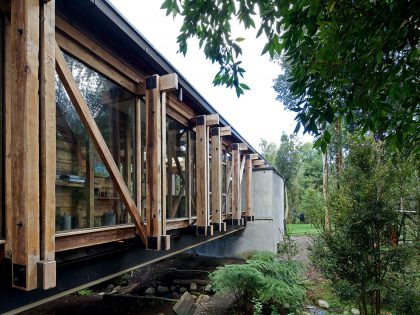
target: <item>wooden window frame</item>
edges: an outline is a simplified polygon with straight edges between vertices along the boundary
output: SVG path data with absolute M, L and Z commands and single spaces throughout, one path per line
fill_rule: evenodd
M 80 31 L 58 16 L 56 22 L 56 39 L 59 46 L 62 51 L 67 53 L 84 64 L 119 86 L 124 89 L 139 96 L 143 95 L 141 87 L 145 80 L 145 75 L 132 69 L 119 58 L 107 51 L 92 39 L 85 35 Z M 55 234 L 56 244 L 56 252 L 86 247 L 109 242 L 118 241 L 135 237 L 135 229 L 134 224 L 125 224 L 107 227 L 101 227 L 90 229 L 79 229 L 71 231 L 61 231 Z M 177 95 L 173 92 L 167 92 L 167 115 L 187 128 L 191 131 L 189 122 L 194 118 L 196 114 L 186 103 L 176 100 Z M 168 219 L 166 229 L 170 230 L 187 227 L 196 219 L 196 215 L 182 218 Z M 191 213 L 191 205 L 188 201 L 188 213 Z M 188 152 L 192 149 L 188 143 Z M 145 171 L 141 167 L 140 172 Z M 187 172 L 191 171 L 187 167 Z M 142 220 L 147 219 L 142 216 Z M 74 245 L 64 245 L 70 243 Z M 125 69 L 130 71 L 121 71 Z M 98 238 L 101 238 L 98 244 Z

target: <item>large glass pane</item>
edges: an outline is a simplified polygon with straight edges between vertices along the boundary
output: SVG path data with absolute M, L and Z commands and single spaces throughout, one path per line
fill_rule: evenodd
M 56 215 L 56 227 L 57 231 L 105 226 L 128 223 L 128 213 L 112 180 L 91 139 L 83 125 L 61 82 L 57 78 L 56 83 L 57 137 Z M 115 84 L 70 56 L 66 55 L 66 60 L 85 100 L 133 197 L 135 189 L 135 177 L 134 122 L 135 96 Z
M 166 134 L 167 144 L 167 158 L 166 162 L 167 172 L 167 218 L 179 218 L 188 216 L 187 210 L 187 175 L 186 171 L 187 155 L 188 128 L 168 116 L 167 117 Z

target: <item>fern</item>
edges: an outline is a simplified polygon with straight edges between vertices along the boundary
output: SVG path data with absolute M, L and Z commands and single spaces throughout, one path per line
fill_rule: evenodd
M 293 309 L 299 308 L 305 299 L 306 288 L 302 279 L 302 268 L 300 263 L 279 261 L 273 253 L 262 252 L 254 255 L 242 265 L 229 265 L 219 268 L 209 276 L 216 293 L 231 293 L 242 294 L 244 299 L 261 301 L 262 303 L 275 305 L 280 308 L 287 304 Z

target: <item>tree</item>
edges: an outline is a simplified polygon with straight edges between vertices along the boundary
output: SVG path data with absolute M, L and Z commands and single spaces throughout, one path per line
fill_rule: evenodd
M 292 110 L 296 112 L 297 127 L 321 137 L 315 143 L 325 151 L 332 135 L 326 128 L 340 118 L 362 133 L 370 130 L 382 139 L 386 139 L 397 148 L 405 148 L 410 152 L 419 152 L 420 133 L 419 128 L 419 69 L 420 7 L 415 0 L 372 1 L 368 0 L 328 0 L 324 1 L 302 0 L 210 0 L 197 1 L 189 0 L 164 0 L 162 7 L 168 14 L 181 15 L 184 21 L 178 37 L 179 51 L 186 54 L 188 47 L 187 43 L 190 38 L 197 38 L 207 57 L 213 63 L 219 63 L 220 69 L 213 82 L 216 86 L 221 84 L 235 88 L 238 96 L 250 87 L 241 82 L 245 70 L 241 66 L 240 56 L 242 52 L 240 45 L 243 38 L 232 38 L 231 21 L 235 18 L 245 29 L 258 28 L 257 36 L 263 35 L 268 39 L 261 53 L 268 53 L 272 58 L 276 55 L 287 61 L 285 74 L 280 84 L 286 85 L 290 93 L 286 94 Z M 258 19 L 259 25 L 254 21 Z
M 268 142 L 268 141 L 264 139 L 260 139 L 260 143 L 259 146 L 261 149 L 261 153 L 264 158 L 272 165 L 274 166 L 275 164 L 277 152 L 278 148 L 276 144 L 272 142 Z
M 409 191 L 402 188 L 400 178 L 406 175 L 385 150 L 381 142 L 376 142 L 371 135 L 365 139 L 352 139 L 349 146 L 349 153 L 339 177 L 340 184 L 333 191 L 329 200 L 329 206 L 335 213 L 334 227 L 330 230 L 324 230 L 316 241 L 313 253 L 314 260 L 327 278 L 331 279 L 334 287 L 343 299 L 359 303 L 359 307 L 362 314 L 380 314 L 382 297 L 388 288 L 390 275 L 401 273 L 410 261 L 407 255 L 408 247 L 399 245 L 392 239 L 392 235 L 399 234 L 400 219 L 397 211 L 400 198 Z M 416 175 L 411 174 L 411 179 Z M 370 312 L 367 310 L 370 304 Z M 407 180 L 406 185 L 411 182 Z

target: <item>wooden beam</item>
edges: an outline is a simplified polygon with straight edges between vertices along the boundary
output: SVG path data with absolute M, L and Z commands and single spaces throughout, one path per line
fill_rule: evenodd
M 147 238 L 147 248 L 161 250 L 162 222 L 162 179 L 161 175 L 162 163 L 162 138 L 161 97 L 159 88 L 160 78 L 157 74 L 146 78 L 146 184 Z
M 251 160 L 255 160 L 259 159 L 259 155 L 256 153 L 252 153 L 254 154 L 249 154 Z
M 160 77 L 160 86 L 159 88 L 161 93 L 165 92 L 174 91 L 178 89 L 178 76 L 176 73 L 172 73 L 170 74 L 164 75 Z
M 219 125 L 219 114 L 211 114 L 206 116 L 206 126 L 210 126 Z
M 232 204 L 232 216 L 231 225 L 242 225 L 243 223 L 241 217 L 242 217 L 241 208 L 241 204 L 240 169 L 240 151 L 238 142 L 237 143 L 232 144 Z
M 248 150 L 248 148 L 247 144 L 243 143 L 239 143 L 239 149 L 240 151 L 244 151 Z
M 135 83 L 143 83 L 142 86 L 144 87 L 144 76 L 138 73 L 121 61 L 121 60 L 110 53 L 100 45 L 95 42 L 89 37 L 84 34 L 62 18 L 58 14 L 56 20 L 56 27 L 68 36 L 73 40 L 110 65 L 111 65 L 121 74 L 125 76 Z
M 41 257 L 42 262 L 39 263 L 43 277 L 39 281 L 41 288 L 45 290 L 56 286 L 55 253 L 55 228 L 56 208 L 55 204 L 56 156 L 56 121 L 55 88 L 55 0 L 44 3 L 41 2 L 40 33 L 40 123 L 40 150 L 41 194 L 40 199 L 41 221 Z
M 226 127 L 221 127 L 220 130 L 220 136 L 222 137 L 231 135 L 231 127 L 229 126 L 224 126 Z
M 212 142 L 211 151 L 211 167 L 212 189 L 211 199 L 212 201 L 211 206 L 212 220 L 212 224 L 215 230 L 220 231 L 226 231 L 226 226 L 222 219 L 222 175 L 221 171 L 222 163 L 222 156 L 221 139 L 220 135 L 221 127 L 215 127 L 211 129 L 211 144 Z
M 12 198 L 11 202 L 13 215 L 12 224 L 12 286 L 26 290 L 31 290 L 37 288 L 37 263 L 40 257 L 39 201 L 39 82 L 38 78 L 39 66 L 39 16 L 40 12 L 39 0 L 11 1 L 11 49 L 12 53 L 11 84 L 11 98 L 12 104 L 11 115 L 12 119 L 11 124 L 11 166 Z
M 10 180 L 5 180 L 5 208 L 6 232 L 5 255 L 10 260 L 12 255 L 13 233 L 13 217 L 12 194 L 12 180 L 11 182 L 12 166 L 11 158 L 12 152 L 12 144 L 11 140 L 12 136 L 11 117 L 12 113 L 12 89 L 11 91 L 12 80 L 11 75 L 4 76 L 4 91 L 5 95 L 4 102 L 4 111 L 5 115 L 4 119 L 5 131 L 5 178 Z M 11 47 L 11 24 L 9 18 L 4 18 L 5 34 L 4 42 L 5 46 L 5 60 L 4 58 L 5 73 L 12 74 L 12 59 L 13 55 Z
M 251 155 L 253 154 L 247 154 L 245 158 L 245 204 L 246 220 L 249 221 L 254 221 L 254 217 L 252 205 L 252 162 Z
M 209 220 L 208 197 L 209 193 L 208 184 L 208 150 L 207 152 L 208 144 L 208 138 L 206 120 L 208 116 L 202 115 L 196 117 L 196 184 L 197 200 L 196 204 L 197 208 L 197 235 L 201 235 L 205 236 L 211 234 L 211 231 L 209 227 Z
M 162 204 L 162 235 L 166 235 L 167 206 L 166 201 L 166 197 L 168 192 L 167 181 L 167 174 L 166 169 L 167 171 L 166 165 L 167 153 L 166 142 L 167 144 L 166 135 L 166 119 L 167 97 L 167 93 L 163 91 L 162 95 L 161 114 L 161 165 L 162 173 L 161 178 L 162 184 L 162 198 L 161 196 Z M 171 160 L 168 164 L 171 165 Z M 159 82 L 162 84 L 162 80 Z M 177 74 L 176 79 L 177 81 Z
M 136 181 L 136 198 L 137 210 L 141 216 L 142 204 L 142 184 L 143 162 L 143 157 L 141 135 L 142 130 L 141 121 L 141 106 L 142 104 L 140 96 L 136 98 L 135 113 L 135 151 L 136 161 L 135 165 L 136 165 L 135 171 Z
M 266 165 L 266 162 L 263 160 L 253 160 L 252 163 L 254 166 L 259 166 Z
M 135 203 L 125 182 L 100 131 L 77 85 L 57 43 L 56 46 L 56 70 L 74 106 L 79 115 L 82 122 L 95 144 L 97 151 L 100 156 L 120 194 L 125 206 L 126 206 L 136 227 L 137 231 L 143 242 L 146 242 L 146 231 Z

